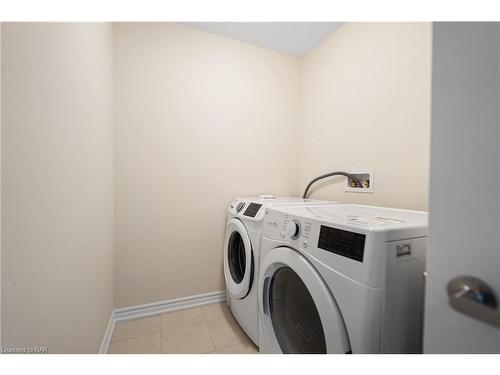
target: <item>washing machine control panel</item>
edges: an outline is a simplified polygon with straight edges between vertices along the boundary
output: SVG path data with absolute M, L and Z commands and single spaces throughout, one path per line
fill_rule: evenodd
M 280 235 L 281 239 L 301 240 L 301 244 L 305 249 L 308 245 L 309 239 L 311 232 L 311 222 L 305 221 L 300 220 L 289 215 L 284 215 L 281 225 L 281 233 Z
M 321 224 L 318 242 L 318 248 L 352 259 L 361 262 L 363 262 L 364 251 L 366 235 L 336 228 L 323 225 Z
M 291 243 L 304 249 L 315 248 L 321 253 L 333 253 L 359 262 L 363 262 L 366 238 L 365 234 L 355 232 L 339 228 L 318 223 L 314 224 L 311 219 L 274 211 L 272 211 L 265 222 L 265 226 L 263 235 L 268 238 L 276 239 L 286 241 L 291 241 Z
M 286 232 L 289 237 L 293 239 L 297 239 L 300 236 L 301 232 L 301 225 L 299 221 L 298 220 L 294 220 L 289 222 L 288 223 L 286 226 Z

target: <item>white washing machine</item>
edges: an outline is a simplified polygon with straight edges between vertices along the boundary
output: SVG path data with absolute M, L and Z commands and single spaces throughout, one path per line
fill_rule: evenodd
M 422 349 L 422 337 L 425 255 L 428 215 L 424 212 L 345 204 L 308 207 L 277 207 L 266 210 L 261 247 L 261 265 L 259 280 L 260 351 L 266 353 L 419 353 Z
M 258 305 L 258 294 L 257 281 L 259 270 L 261 237 L 266 208 L 282 206 L 310 206 L 332 204 L 336 203 L 333 202 L 287 197 L 260 196 L 256 197 L 237 198 L 232 201 L 228 209 L 223 261 L 226 286 L 226 296 L 230 309 L 239 324 L 256 345 L 259 345 Z

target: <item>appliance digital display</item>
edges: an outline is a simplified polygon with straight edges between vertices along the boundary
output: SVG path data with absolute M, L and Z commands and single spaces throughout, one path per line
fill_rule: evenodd
M 251 217 L 255 217 L 255 216 L 259 210 L 261 208 L 262 204 L 250 203 L 243 215 L 246 216 Z
M 318 243 L 318 247 L 324 250 L 361 262 L 363 262 L 364 249 L 366 236 L 363 234 L 356 233 L 322 225 L 320 231 Z

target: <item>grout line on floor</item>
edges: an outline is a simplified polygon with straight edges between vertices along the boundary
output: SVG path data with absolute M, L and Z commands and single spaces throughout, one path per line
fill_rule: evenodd
M 201 322 L 186 324 L 178 327 L 162 330 L 161 317 L 164 314 L 156 314 L 149 317 L 143 318 L 132 319 L 126 321 L 140 320 L 158 316 L 160 319 L 160 325 L 159 332 L 157 331 L 130 337 L 110 342 L 110 347 L 112 343 L 113 344 L 140 338 L 160 333 L 161 353 L 166 354 L 170 354 L 164 352 L 164 347 L 163 342 L 164 334 L 167 334 L 169 331 L 198 324 L 203 323 L 206 329 L 208 330 L 213 349 L 209 352 L 199 354 L 221 354 L 218 350 L 224 350 L 232 348 L 243 344 L 245 343 L 240 343 L 221 348 L 217 348 L 215 344 L 213 335 L 208 328 L 208 323 L 215 321 L 225 321 L 229 326 L 233 326 L 237 328 L 243 330 L 238 323 L 231 320 L 226 316 L 223 310 L 222 315 L 215 319 L 208 320 L 204 313 L 200 305 L 201 314 L 202 312 L 202 318 L 203 318 Z M 217 302 L 212 304 L 215 305 L 217 304 L 222 305 L 222 310 L 228 305 L 221 302 Z M 113 334 L 118 324 L 122 323 L 118 321 L 113 330 Z M 248 338 L 249 342 L 254 345 L 250 338 Z M 109 347 L 108 350 L 109 353 Z
M 214 338 L 213 340 L 212 334 L 208 328 L 207 322 L 205 320 L 204 323 L 206 327 L 208 332 L 209 332 L 209 336 L 212 343 L 213 349 L 214 352 L 217 353 L 217 349 L 215 345 Z

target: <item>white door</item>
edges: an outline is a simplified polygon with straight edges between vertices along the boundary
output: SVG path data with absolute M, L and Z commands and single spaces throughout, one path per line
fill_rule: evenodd
M 295 354 L 306 353 L 313 354 L 332 353 L 343 354 L 351 352 L 349 341 L 340 311 L 328 288 L 313 266 L 301 255 L 295 250 L 284 247 L 279 247 L 271 251 L 262 262 L 262 270 L 259 281 L 260 315 L 263 336 L 259 338 L 262 351 L 270 353 L 288 353 Z
M 224 258 L 223 262 L 226 287 L 231 296 L 241 299 L 247 296 L 252 286 L 254 269 L 254 262 L 250 237 L 245 227 L 241 221 L 233 218 L 227 226 L 226 231 L 224 250 Z
M 499 138 L 500 72 L 500 29 L 498 23 L 435 23 L 433 30 L 433 61 L 430 206 L 429 237 L 427 256 L 427 272 L 424 341 L 424 353 L 500 353 L 500 310 L 498 306 L 500 295 L 500 226 L 499 217 L 500 167 Z

